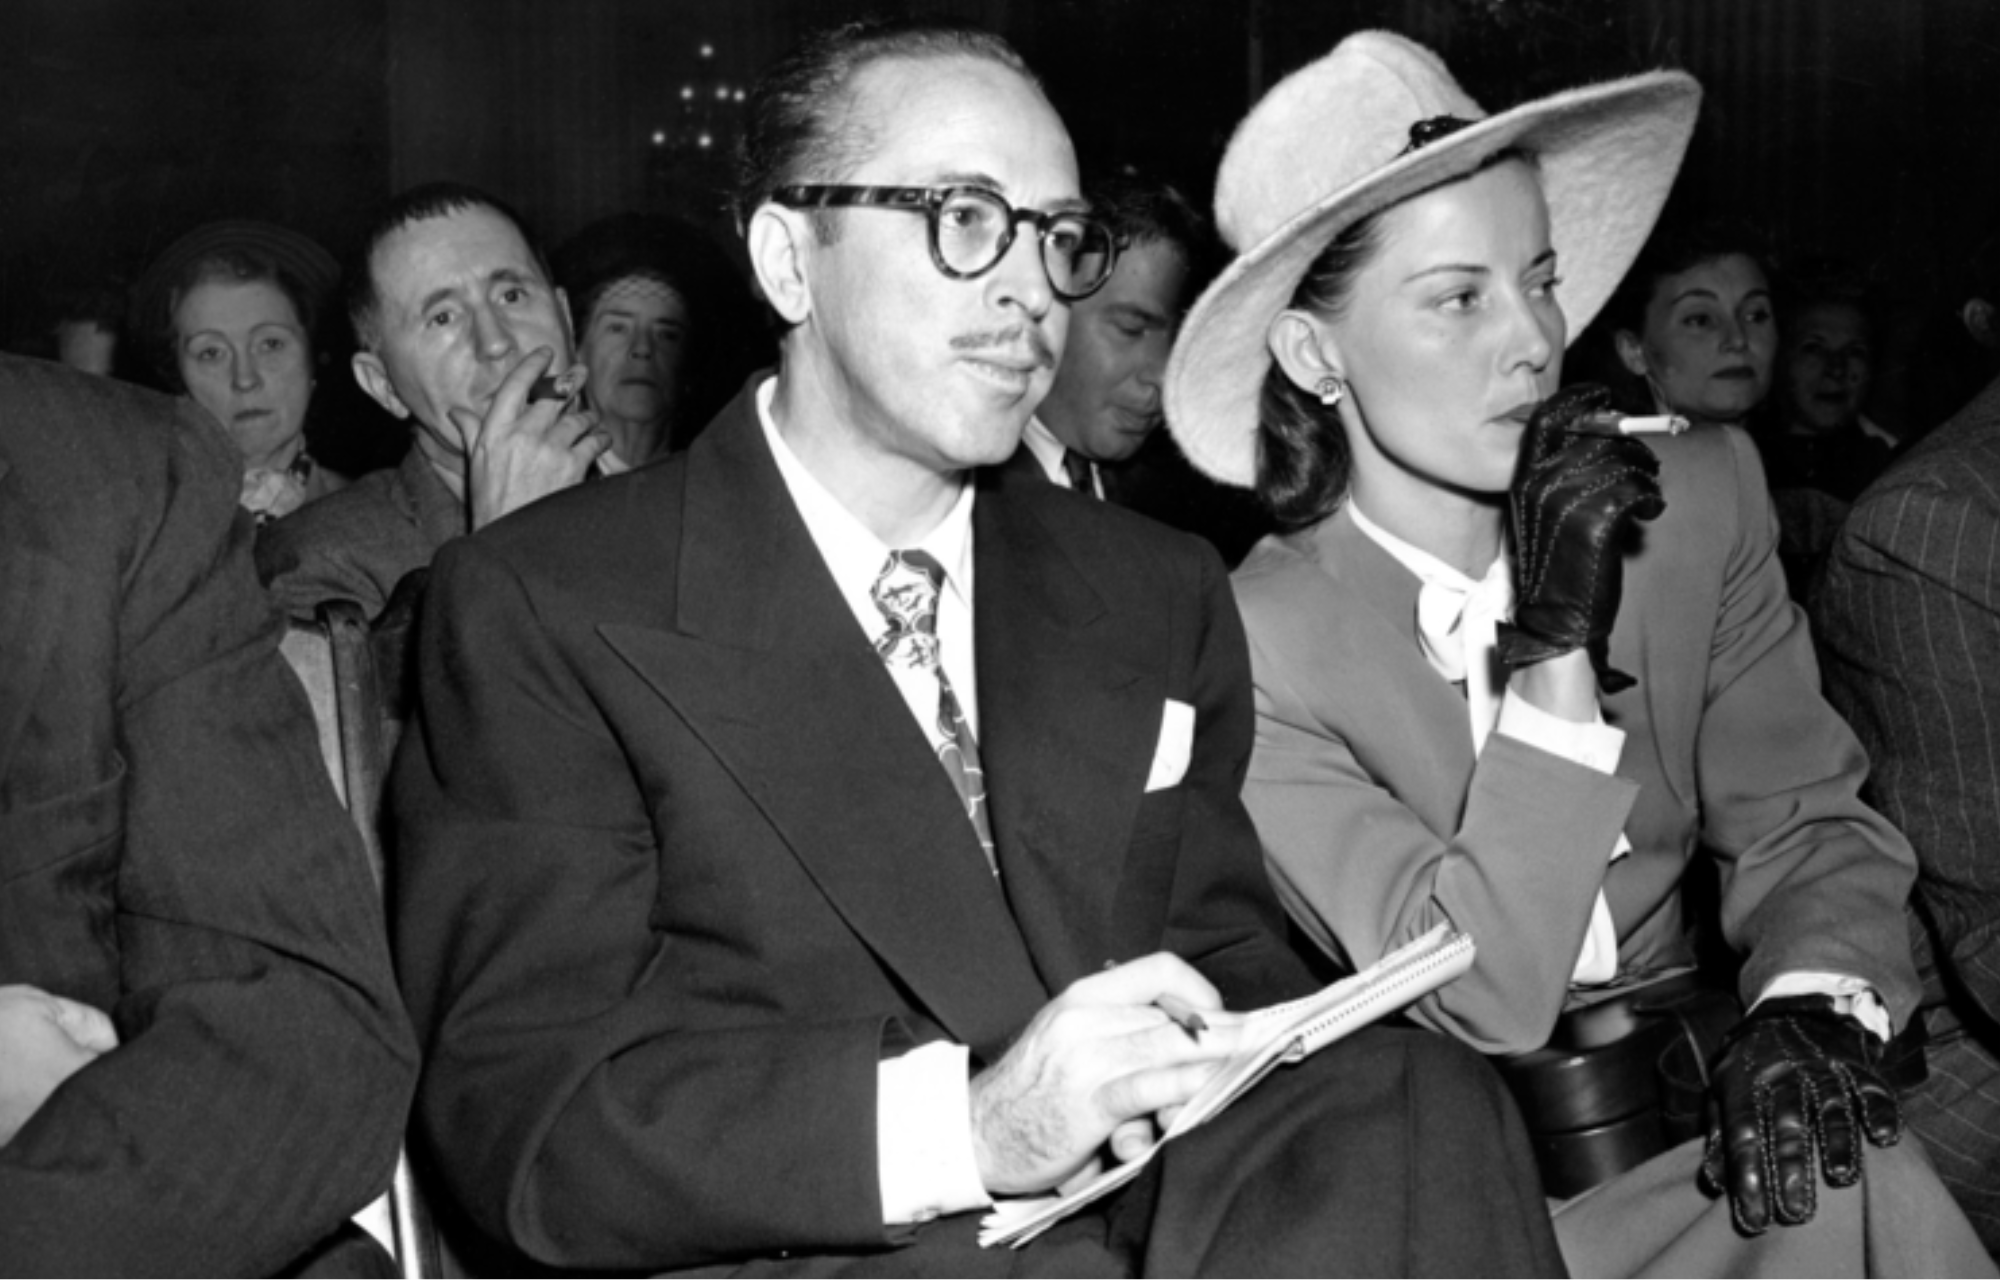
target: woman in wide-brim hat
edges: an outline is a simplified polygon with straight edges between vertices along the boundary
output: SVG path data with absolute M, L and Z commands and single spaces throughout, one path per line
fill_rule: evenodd
M 1556 395 L 1567 335 L 1581 331 L 1633 261 L 1667 196 L 1698 111 L 1699 87 L 1669 71 L 1549 97 L 1490 117 L 1458 87 L 1436 56 L 1393 34 L 1364 33 L 1277 85 L 1239 126 L 1217 184 L 1218 223 L 1239 255 L 1184 324 L 1166 378 L 1169 429 L 1196 466 L 1225 483 L 1254 488 L 1282 530 L 1255 549 L 1234 578 L 1252 654 L 1259 717 L 1246 792 L 1281 897 L 1305 934 L 1336 960 L 1357 967 L 1446 920 L 1471 933 L 1479 950 L 1473 971 L 1411 1008 L 1417 1021 L 1495 1055 L 1543 1044 L 1576 987 L 1630 981 L 1692 962 L 1678 886 L 1693 850 L 1704 843 L 1723 859 L 1722 930 L 1743 957 L 1742 998 L 1766 1001 L 1732 1031 L 1714 1075 L 1720 1105 L 1709 1190 L 1696 1190 L 1700 1144 L 1661 1156 L 1585 1199 L 1559 1232 L 1579 1272 L 1615 1273 L 1667 1259 L 1668 1269 L 1779 1270 L 1854 1264 L 1863 1196 L 1832 1190 L 1859 1177 L 1863 1141 L 1893 1144 L 1898 1128 L 1895 1095 L 1876 1072 L 1882 1037 L 1908 1020 L 1918 998 L 1902 903 L 1913 877 L 1908 845 L 1856 797 L 1864 768 L 1851 734 L 1820 698 L 1809 638 L 1788 602 L 1757 459 L 1748 440 L 1733 432 L 1690 433 L 1648 446 L 1591 413 L 1603 400 L 1589 393 Z M 1969 1227 L 1917 1161 L 1915 1199 L 1937 1212 L 1899 1245 L 1948 1270 L 1980 1256 Z M 1814 1218 L 1819 1229 L 1771 1231 L 1747 1254 L 1728 1251 L 1772 1225 Z M 1905 1154 L 1867 1153 L 1871 1180 Z M 1722 1251 L 1680 1252 L 1684 1233 Z
M 339 281 L 338 266 L 326 250 L 308 237 L 279 225 L 237 218 L 205 224 L 182 236 L 154 258 L 134 290 L 131 327 L 156 374 L 169 389 L 185 394 L 217 419 L 245 461 L 240 501 L 262 525 L 346 485 L 346 478 L 316 463 L 307 446 L 306 427 L 316 383 L 318 322 Z

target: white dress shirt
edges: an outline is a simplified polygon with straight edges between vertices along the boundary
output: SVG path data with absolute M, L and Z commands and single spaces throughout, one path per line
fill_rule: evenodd
M 1063 464 L 1069 449 L 1037 416 L 1030 418 L 1023 435 L 1023 441 L 1050 480 L 1061 488 L 1074 488 Z M 1103 483 L 1098 465 L 1092 460 L 1089 464 L 1094 497 L 1104 498 Z
M 964 1045 L 935 1042 L 878 1064 L 878 1176 L 885 1224 L 917 1222 L 990 1204 L 973 1152 L 969 1105 L 969 1053 Z M 779 434 L 771 412 L 776 380 L 760 385 L 756 401 L 763 432 L 783 480 L 838 589 L 871 643 L 890 629 L 870 591 L 892 550 L 863 525 L 802 463 Z M 976 740 L 979 722 L 973 639 L 973 566 L 971 513 L 976 491 L 968 484 L 941 523 L 914 546 L 894 550 L 924 549 L 946 570 L 938 610 L 939 658 Z M 937 719 L 939 684 L 928 670 L 886 665 L 922 733 Z

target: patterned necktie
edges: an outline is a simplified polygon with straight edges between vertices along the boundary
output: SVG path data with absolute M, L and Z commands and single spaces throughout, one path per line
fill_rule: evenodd
M 1065 449 L 1062 460 L 1062 467 L 1070 482 L 1070 487 L 1075 491 L 1088 497 L 1097 497 L 1091 460 L 1073 449 Z
M 875 641 L 875 648 L 889 667 L 932 672 L 938 682 L 939 700 L 934 724 L 926 725 L 926 735 L 964 804 L 990 869 L 997 877 L 998 869 L 986 806 L 984 780 L 976 743 L 941 663 L 937 626 L 939 592 L 945 575 L 941 564 L 924 551 L 892 551 L 870 594 L 888 622 L 890 629 Z

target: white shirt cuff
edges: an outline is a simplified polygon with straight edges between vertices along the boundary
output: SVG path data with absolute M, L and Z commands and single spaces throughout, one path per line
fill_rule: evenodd
M 1599 709 L 1590 724 L 1574 722 L 1546 713 L 1509 689 L 1503 697 L 1496 732 L 1605 775 L 1614 772 L 1622 755 L 1625 733 L 1604 723 Z M 1594 900 L 1590 923 L 1572 975 L 1572 984 L 1593 985 L 1610 982 L 1617 975 L 1618 955 L 1616 929 L 1601 889 Z M 1628 838 L 1621 832 L 1608 861 L 1613 861 L 1632 851 Z
M 1618 966 L 1618 942 L 1614 923 L 1601 889 L 1594 900 L 1590 924 L 1571 979 L 1573 985 L 1602 985 L 1616 977 Z
M 1766 986 L 1752 1007 L 1772 998 L 1806 995 L 1827 995 L 1833 998 L 1835 1011 L 1854 1018 L 1884 1042 L 1891 1038 L 1892 1025 L 1887 1011 L 1876 991 L 1864 980 L 1851 976 L 1828 972 L 1797 971 L 1781 974 Z
M 884 1224 L 922 1223 L 944 1215 L 985 1207 L 991 1203 L 979 1175 L 970 1129 L 968 1051 L 964 1045 L 934 1042 L 878 1064 L 878 1168 Z
M 1624 731 L 1604 724 L 1600 709 L 1591 723 L 1577 723 L 1549 714 L 1509 689 L 1503 697 L 1496 731 L 1515 740 L 1604 774 L 1613 773 L 1617 768 L 1625 738 Z

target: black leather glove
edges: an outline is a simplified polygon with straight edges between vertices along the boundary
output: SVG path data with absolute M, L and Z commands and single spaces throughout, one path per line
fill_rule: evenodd
M 1631 677 L 1608 667 L 1608 638 L 1622 598 L 1623 542 L 1633 522 L 1654 519 L 1666 509 L 1658 484 L 1658 459 L 1638 438 L 1576 432 L 1585 418 L 1610 408 L 1610 393 L 1596 384 L 1580 384 L 1560 390 L 1538 407 L 1528 423 L 1510 501 L 1516 598 L 1513 621 L 1498 628 L 1498 656 L 1508 668 L 1526 666 L 1586 648 L 1602 689 L 1612 694 L 1633 684 Z
M 1773 1222 L 1793 1226 L 1811 1220 L 1817 1206 L 1814 1151 L 1829 1186 L 1850 1187 L 1862 1177 L 1864 1138 L 1875 1146 L 1893 1146 L 1901 1137 L 1901 1117 L 1896 1092 L 1878 1074 L 1882 1044 L 1853 1018 L 1836 1013 L 1829 995 L 1770 998 L 1756 1007 L 1726 1037 L 1714 1070 L 1708 1105 L 1708 1136 L 1699 1184 L 1709 1196 L 1728 1194 L 1736 1226 L 1747 1235 L 1761 1234 Z

